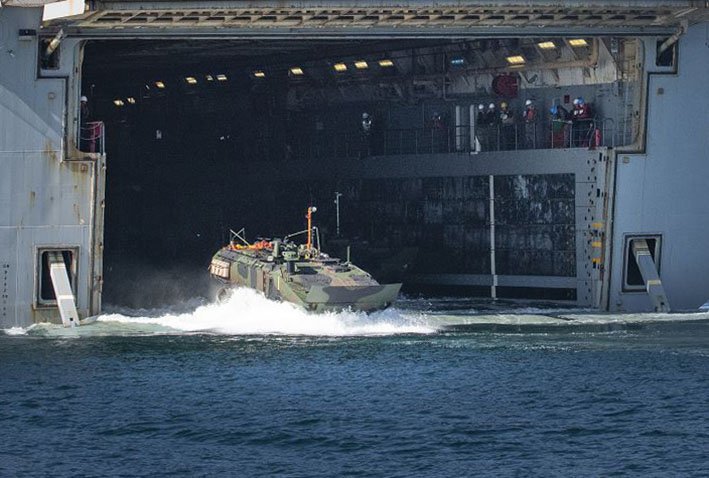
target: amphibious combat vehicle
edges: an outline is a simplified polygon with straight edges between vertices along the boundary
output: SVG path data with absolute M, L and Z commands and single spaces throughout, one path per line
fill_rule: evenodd
M 368 273 L 350 262 L 349 257 L 344 261 L 321 252 L 318 230 L 312 226 L 312 214 L 316 209 L 312 207 L 307 211 L 308 229 L 286 236 L 282 239 L 260 240 L 251 244 L 244 238 L 243 229 L 238 232 L 231 231 L 230 243 L 215 253 L 209 268 L 210 274 L 221 284 L 216 298 L 223 299 L 231 287 L 247 287 L 260 291 L 269 299 L 287 301 L 298 305 L 309 311 L 321 312 L 347 309 L 369 312 L 385 309 L 394 303 L 401 287 L 400 283 L 381 285 Z M 291 239 L 307 234 L 307 244 L 298 244 Z

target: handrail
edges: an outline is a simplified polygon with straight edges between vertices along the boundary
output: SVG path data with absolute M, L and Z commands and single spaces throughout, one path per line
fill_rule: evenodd
M 376 156 L 419 154 L 472 153 L 494 151 L 507 151 L 541 149 L 614 147 L 624 141 L 619 136 L 614 120 L 610 118 L 590 118 L 573 122 L 547 120 L 534 123 L 518 122 L 506 125 L 502 124 L 435 128 L 392 128 L 366 134 L 362 132 L 343 132 L 315 138 L 301 137 L 291 139 L 287 147 L 289 159 L 312 159 L 338 157 L 361 158 Z
M 105 126 L 103 121 L 92 121 L 82 124 L 79 130 L 79 150 L 83 152 L 105 154 Z

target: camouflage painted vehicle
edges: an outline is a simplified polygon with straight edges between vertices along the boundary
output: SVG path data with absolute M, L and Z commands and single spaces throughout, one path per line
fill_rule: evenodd
M 211 276 L 219 282 L 221 288 L 216 296 L 220 299 L 226 295 L 231 287 L 247 287 L 260 291 L 269 299 L 287 301 L 298 305 L 309 311 L 321 312 L 347 309 L 369 312 L 385 309 L 394 303 L 401 287 L 401 283 L 381 285 L 371 275 L 350 262 L 331 257 L 320 251 L 319 246 L 315 247 L 312 241 L 313 231 L 317 239 L 317 228 L 311 227 L 311 215 L 315 208 L 308 208 L 308 229 L 279 239 L 263 240 L 249 244 L 243 236 L 243 229 L 237 233 L 232 231 L 230 243 L 218 251 L 213 257 L 209 268 Z M 301 234 L 308 234 L 307 244 L 297 244 L 290 239 Z

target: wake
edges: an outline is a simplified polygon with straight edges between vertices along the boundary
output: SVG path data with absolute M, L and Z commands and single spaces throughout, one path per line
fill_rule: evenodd
M 96 322 L 100 324 L 134 324 L 138 326 L 153 325 L 169 331 L 188 333 L 210 333 L 230 335 L 288 335 L 343 336 L 407 334 L 426 334 L 436 332 L 436 328 L 427 323 L 426 316 L 421 314 L 406 314 L 396 309 L 390 309 L 372 314 L 349 311 L 324 313 L 320 314 L 309 313 L 289 303 L 272 301 L 255 291 L 245 288 L 234 290 L 225 302 L 200 305 L 194 311 L 176 314 L 158 310 L 152 311 L 146 316 L 134 316 L 120 313 L 101 315 Z

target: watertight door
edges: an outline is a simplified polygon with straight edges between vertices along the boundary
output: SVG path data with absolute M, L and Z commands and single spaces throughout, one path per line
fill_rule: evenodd
M 79 317 L 76 309 L 75 298 L 72 290 L 63 256 L 61 251 L 51 251 L 47 253 L 47 257 L 52 284 L 55 294 L 57 305 L 59 309 L 63 325 L 66 327 L 73 327 L 79 324 Z

